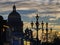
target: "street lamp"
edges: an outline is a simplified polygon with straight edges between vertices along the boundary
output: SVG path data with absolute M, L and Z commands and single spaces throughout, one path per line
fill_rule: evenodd
M 43 39 L 44 29 L 43 28 L 44 24 L 42 20 L 41 26 L 42 24 L 42 41 Z
M 48 42 L 48 23 L 46 23 L 46 42 Z
M 38 37 L 38 30 L 41 29 L 42 29 L 42 38 L 43 40 L 44 29 L 43 25 L 44 26 L 43 20 L 41 24 L 42 28 L 39 28 L 39 20 L 38 22 L 39 17 L 37 13 L 36 18 L 36 24 L 35 22 L 36 28 L 33 28 L 34 22 L 33 24 L 33 20 L 31 23 L 31 27 L 34 29 L 36 29 L 37 33 L 36 40 L 37 38 L 37 45 L 38 45 L 39 40 Z M 48 42 L 48 21 L 46 24 L 46 42 Z
M 37 13 L 36 20 L 36 25 L 37 35 L 36 39 L 37 37 L 37 45 L 38 45 L 38 34 L 39 22 L 38 21 L 39 17 Z
M 38 39 L 39 41 L 38 36 L 38 35 L 39 23 L 38 21 L 39 17 L 37 13 L 36 18 L 36 23 L 34 24 L 36 24 L 37 36 L 36 37 L 37 41 L 37 45 L 38 45 Z M 33 28 L 34 23 L 32 21 L 31 26 Z

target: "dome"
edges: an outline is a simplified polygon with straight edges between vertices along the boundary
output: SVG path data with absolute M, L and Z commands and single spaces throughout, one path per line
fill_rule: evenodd
M 9 14 L 8 19 L 8 25 L 13 28 L 13 31 L 23 32 L 23 21 L 21 20 L 21 16 L 20 15 L 16 10 L 16 6 L 14 4 L 13 9 L 13 11 Z
M 9 15 L 8 18 L 21 18 L 20 14 L 16 11 L 12 11 Z
M 20 15 L 16 10 L 16 6 L 14 4 L 13 9 L 13 11 L 9 14 L 8 18 L 8 22 L 17 22 L 21 21 L 21 16 Z

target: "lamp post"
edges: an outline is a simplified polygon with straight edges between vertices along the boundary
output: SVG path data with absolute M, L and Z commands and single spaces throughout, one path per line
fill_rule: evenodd
M 38 35 L 39 23 L 38 21 L 39 17 L 37 13 L 36 20 L 36 24 L 35 22 L 36 26 L 37 36 L 36 37 L 37 41 L 37 45 L 38 45 L 38 39 L 39 41 L 38 36 Z M 34 23 L 32 21 L 31 25 L 33 29 L 33 27 Z
M 46 42 L 48 42 L 48 23 L 46 23 Z
M 42 41 L 43 39 L 43 35 L 44 31 L 43 27 L 44 25 L 43 20 L 41 24 L 42 26 Z
M 39 22 L 38 21 L 39 17 L 37 13 L 36 20 L 36 25 L 37 35 L 36 39 L 37 37 L 37 45 L 38 45 L 38 34 Z
M 39 28 L 39 20 L 38 22 L 39 17 L 37 13 L 36 18 L 36 24 L 35 22 L 36 28 L 33 28 L 34 22 L 33 24 L 33 20 L 31 23 L 31 27 L 34 29 L 36 29 L 37 33 L 36 40 L 37 38 L 37 45 L 38 45 L 39 40 L 38 37 L 38 30 L 41 29 L 42 29 L 42 40 L 43 38 L 44 34 L 43 36 L 44 32 L 44 26 L 43 28 L 44 24 L 43 20 L 41 24 L 42 28 Z M 46 42 L 48 42 L 48 23 L 46 23 Z
M 51 43 L 53 41 L 52 38 L 52 28 L 50 28 L 50 35 Z

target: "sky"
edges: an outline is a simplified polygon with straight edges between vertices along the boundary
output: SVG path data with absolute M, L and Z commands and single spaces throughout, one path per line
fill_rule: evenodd
M 0 16 L 1 14 L 6 21 L 8 18 L 9 13 L 11 13 L 12 9 L 12 7 L 15 3 L 17 10 L 17 11 L 21 16 L 21 17 L 25 24 L 24 27 L 29 27 L 28 24 L 30 25 L 30 23 L 31 21 L 36 22 L 36 21 L 35 17 L 37 13 L 39 16 L 39 22 L 41 23 L 43 21 L 45 22 L 43 23 L 48 22 L 49 24 L 49 28 L 52 27 L 54 31 L 55 30 L 56 30 L 60 31 L 60 0 L 0 0 Z

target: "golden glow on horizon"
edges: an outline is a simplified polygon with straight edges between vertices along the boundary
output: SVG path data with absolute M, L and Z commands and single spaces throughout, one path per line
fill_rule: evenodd
M 54 35 L 55 35 L 55 32 L 59 33 L 56 35 L 59 36 L 60 36 L 60 31 L 56 29 L 60 29 L 60 26 L 56 25 L 58 26 L 54 26 L 50 25 L 50 22 L 49 24 L 49 34 L 50 32 L 50 28 L 53 27 L 52 29 L 53 29 L 51 34 Z M 25 24 L 24 26 L 25 30 L 28 26 L 28 28 L 32 28 L 31 27 L 30 23 L 26 22 L 23 23 Z M 38 31 L 39 36 L 39 40 L 41 40 L 42 39 L 41 34 L 42 36 L 42 32 L 41 29 Z M 37 34 L 36 30 L 32 29 L 33 33 L 33 37 L 36 38 L 36 32 Z M 46 33 L 45 29 L 44 32 L 45 33 Z M 39 26 L 41 27 L 41 25 Z M 45 28 L 45 25 L 44 26 Z M 34 27 L 35 27 L 35 26 L 34 25 Z M 55 29 L 57 30 L 54 30 Z
M 52 26 L 52 30 L 53 28 L 55 31 L 55 28 L 58 32 L 60 28 L 60 25 L 51 25 L 51 23 L 48 24 L 49 30 Z M 32 22 L 24 22 L 24 28 L 28 28 L 26 27 L 31 28 L 31 24 L 30 23 Z M 44 21 L 45 25 L 44 23 L 44 28 L 46 28 L 46 23 Z M 41 24 L 40 22 L 39 28 L 41 28 Z M 35 23 L 34 26 L 35 28 Z

